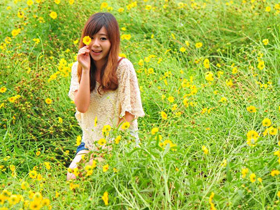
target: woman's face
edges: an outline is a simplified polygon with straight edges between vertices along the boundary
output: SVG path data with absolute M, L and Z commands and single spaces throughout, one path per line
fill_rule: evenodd
M 105 27 L 102 27 L 99 32 L 92 37 L 92 42 L 90 43 L 91 49 L 90 47 L 91 51 L 90 54 L 93 60 L 97 62 L 103 61 L 104 62 L 110 50 L 111 44 L 108 38 L 108 35 L 106 30 Z

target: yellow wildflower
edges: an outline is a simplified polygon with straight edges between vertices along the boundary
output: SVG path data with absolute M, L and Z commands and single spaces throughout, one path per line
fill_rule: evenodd
M 38 38 L 34 38 L 33 40 L 37 45 L 40 41 L 40 39 Z
M 270 12 L 271 11 L 271 7 L 269 6 L 268 5 L 265 9 L 266 12 Z
M 247 111 L 251 113 L 255 113 L 256 111 L 256 107 L 254 106 L 249 106 L 248 108 L 247 106 Z
M 224 103 L 228 100 L 226 99 L 228 98 L 222 97 L 219 102 Z
M 27 5 L 30 6 L 34 3 L 33 2 L 32 0 L 27 0 Z
M 168 100 L 170 103 L 174 102 L 174 97 L 173 96 L 169 96 L 168 99 Z
M 12 32 L 11 32 L 13 37 L 17 36 L 19 34 L 21 30 L 22 29 L 13 29 Z
M 186 50 L 186 48 L 182 47 L 180 49 L 181 52 L 185 52 Z
M 12 39 L 10 37 L 6 37 L 5 39 L 5 43 L 9 44 L 10 42 L 11 44 Z
M 76 139 L 76 145 L 74 146 L 79 146 L 81 143 L 82 138 L 79 134 Z
M 268 45 L 269 42 L 268 39 L 264 39 L 263 42 L 264 45 Z
M 265 67 L 265 65 L 264 61 L 261 61 L 259 62 L 257 67 L 259 68 L 257 69 L 263 70 Z
M 269 129 L 269 134 L 272 135 L 277 135 L 278 133 L 278 129 L 273 127 L 272 125 Z
M 101 10 L 108 7 L 108 3 L 104 2 L 102 3 L 101 4 L 100 8 Z
M 50 170 L 51 167 L 49 162 L 44 162 L 45 166 L 47 170 Z
M 203 63 L 204 67 L 208 69 L 210 68 L 210 64 L 209 59 L 205 59 Z
M 162 119 L 166 120 L 167 118 L 167 114 L 163 111 L 161 111 L 161 115 Z
M 206 149 L 206 145 L 205 147 L 203 144 L 202 149 L 205 155 L 206 153 L 206 156 L 209 152 L 207 148 Z
M 143 59 L 140 59 L 138 63 L 141 67 L 142 65 L 143 67 L 144 63 Z
M 224 159 L 221 164 L 222 167 L 226 167 L 227 163 L 227 161 L 228 160 Z
M 209 82 L 213 81 L 214 79 L 214 74 L 211 72 L 206 72 L 205 75 L 205 79 Z
M 14 165 L 10 165 L 10 169 L 12 172 L 15 171 L 15 166 Z
M 98 126 L 97 125 L 97 117 L 95 117 L 94 123 L 94 127 Z
M 204 45 L 200 42 L 199 42 L 195 44 L 196 49 L 197 48 L 200 48 Z
M 122 13 L 124 10 L 124 8 L 119 8 L 118 11 L 120 13 Z
M 19 201 L 20 203 L 20 200 L 18 196 L 13 194 L 14 195 L 11 195 L 8 199 L 8 201 L 11 206 L 17 204 Z
M 47 104 L 51 104 L 52 102 L 53 101 L 49 98 L 48 97 L 45 101 Z
M 131 35 L 129 34 L 123 34 L 121 37 L 122 40 L 126 39 L 124 40 L 130 40 L 131 39 Z
M 233 83 L 231 79 L 227 79 L 226 82 L 227 86 L 232 87 L 233 85 Z
M 63 119 L 60 117 L 58 117 L 58 119 L 59 123 L 63 123 Z
M 145 9 L 148 10 L 149 10 L 153 7 L 150 5 L 146 5 Z
M 51 11 L 50 16 L 52 19 L 56 19 L 57 17 L 57 13 L 56 12 L 52 12 Z
M 123 123 L 121 127 L 121 129 L 125 130 L 129 128 L 130 127 L 130 123 L 127 121 Z
M 107 206 L 108 204 L 108 192 L 107 191 L 105 192 L 104 193 L 102 197 L 102 201 L 103 200 L 105 205 Z
M 24 12 L 22 11 L 18 11 L 17 17 L 18 15 L 19 18 L 23 18 L 24 16 Z
M 253 184 L 256 180 L 256 176 L 253 172 L 250 176 L 250 180 Z
M 109 125 L 104 125 L 102 129 L 102 132 L 105 133 L 110 132 L 111 128 L 111 126 Z
M 107 164 L 103 166 L 103 172 L 105 172 L 109 169 L 109 165 Z
M 102 146 L 106 144 L 106 139 L 102 138 L 99 140 L 98 139 L 98 144 Z
M 41 202 L 37 200 L 33 200 L 35 201 L 31 201 L 30 206 L 29 206 L 31 210 L 39 210 L 42 206 L 41 207 Z
M 271 176 L 275 176 L 280 174 L 280 172 L 277 170 L 272 170 L 271 172 Z
M 120 135 L 115 138 L 115 143 L 118 144 L 119 144 L 120 140 L 121 140 L 121 136 Z
M 160 130 L 156 127 L 151 130 L 152 135 L 154 135 Z
M 252 138 L 257 139 L 259 138 L 259 134 L 255 131 L 254 130 L 250 130 L 247 134 L 247 138 L 250 139 Z
M 91 42 L 91 38 L 89 36 L 85 36 L 84 38 L 83 36 L 83 42 L 85 45 L 89 45 Z
M 267 127 L 271 125 L 271 120 L 267 118 L 266 118 L 262 121 L 262 125 L 265 127 Z
M 24 191 L 25 190 L 28 188 L 29 188 L 29 186 L 28 182 L 24 181 L 21 183 L 21 187 Z
M 33 196 L 33 200 L 37 201 L 41 201 L 43 198 L 42 194 L 40 192 L 36 192 Z
M 241 172 L 242 176 L 242 178 L 245 178 L 248 172 L 249 172 L 248 168 L 243 168 Z
M 280 151 L 278 150 L 279 151 L 275 151 L 274 154 L 275 155 L 279 157 L 280 157 Z
M 50 204 L 50 200 L 48 198 L 44 198 L 42 201 L 42 206 L 49 206 Z
M 29 172 L 29 176 L 33 179 L 35 179 L 37 176 L 37 172 L 33 170 Z

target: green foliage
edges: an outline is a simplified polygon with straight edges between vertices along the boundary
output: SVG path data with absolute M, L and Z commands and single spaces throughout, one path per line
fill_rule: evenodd
M 278 2 L 257 0 L 247 1 L 187 1 L 183 2 L 169 1 L 77 1 L 62 1 L 57 5 L 54 0 L 4 1 L 0 5 L 1 14 L 0 37 L 0 156 L 0 207 L 33 209 L 31 202 L 45 203 L 44 209 L 123 209 L 277 209 L 280 197 L 279 175 L 279 119 L 280 115 L 279 84 L 280 29 L 279 24 L 280 6 Z M 140 147 L 135 147 L 135 139 L 127 132 L 112 128 L 106 139 L 106 144 L 111 150 L 101 148 L 91 154 L 96 158 L 103 156 L 104 161 L 96 161 L 94 168 L 85 167 L 91 156 L 79 164 L 76 180 L 66 181 L 67 169 L 74 157 L 82 132 L 75 118 L 75 106 L 68 96 L 72 65 L 76 60 L 82 28 L 89 16 L 100 11 L 110 12 L 118 19 L 121 35 L 131 35 L 130 39 L 121 39 L 121 53 L 132 62 L 137 74 L 145 117 L 138 119 L 140 140 Z M 32 193 L 40 192 L 45 200 L 36 199 Z M 267 126 L 262 122 L 267 117 L 272 123 Z M 57 12 L 57 18 L 51 18 L 50 12 Z M 25 189 L 22 184 L 25 180 L 30 186 Z M 9 192 L 17 196 L 14 202 Z M 105 203 L 106 195 L 108 191 L 108 207 Z M 19 35 L 11 35 L 20 28 Z M 117 136 L 121 136 L 120 143 L 116 143 Z M 25 201 L 15 202 L 22 196 Z M 23 17 L 18 16 L 19 11 L 23 12 Z M 109 143 L 109 137 L 116 140 Z

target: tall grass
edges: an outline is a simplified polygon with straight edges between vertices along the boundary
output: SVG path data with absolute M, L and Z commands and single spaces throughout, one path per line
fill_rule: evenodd
M 279 133 L 280 102 L 279 97 L 279 24 L 280 6 L 274 1 L 186 1 L 182 2 L 176 1 L 77 1 L 62 1 L 57 5 L 53 0 L 35 1 L 29 7 L 26 1 L 4 1 L 0 5 L 1 16 L 0 33 L 0 92 L 0 145 L 0 208 L 23 209 L 35 209 L 38 202 L 37 209 L 229 209 L 277 209 L 279 204 Z M 128 132 L 112 131 L 111 137 L 123 136 L 119 144 L 113 144 L 111 152 L 106 151 L 105 162 L 98 163 L 91 174 L 70 182 L 66 180 L 67 169 L 75 154 L 76 140 L 82 133 L 74 116 L 75 106 L 68 97 L 71 75 L 71 68 L 78 50 L 76 39 L 80 39 L 82 27 L 89 16 L 98 11 L 110 11 L 120 23 L 121 35 L 130 33 L 131 39 L 121 41 L 122 56 L 126 56 L 134 65 L 138 78 L 143 106 L 146 116 L 138 120 L 141 146 L 135 148 L 135 142 Z M 101 198 L 108 191 L 108 206 Z M 49 17 L 52 10 L 58 14 L 56 20 Z M 271 119 L 271 125 L 264 126 L 264 118 Z M 12 30 L 21 28 L 20 33 L 13 37 Z M 248 136 L 252 130 L 257 132 L 258 136 Z M 24 17 L 18 17 L 18 11 L 24 11 Z M 105 164 L 109 165 L 108 171 L 102 172 Z M 166 119 L 161 116 L 162 111 L 168 115 Z M 158 132 L 152 132 L 152 128 L 159 128 Z M 20 96 L 14 102 L 12 96 Z M 51 104 L 46 103 L 47 98 L 52 100 Z M 26 182 L 30 187 L 21 186 Z M 32 177 L 36 170 L 37 176 Z M 196 45 L 202 43 L 201 48 Z

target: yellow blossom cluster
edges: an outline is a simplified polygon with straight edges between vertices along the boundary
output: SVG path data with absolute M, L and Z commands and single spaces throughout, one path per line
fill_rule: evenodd
M 170 147 L 172 151 L 176 151 L 177 149 L 176 150 L 177 144 L 174 144 L 171 140 L 167 139 L 168 140 L 164 140 L 162 143 L 160 140 L 159 145 L 159 146 L 164 149 L 169 143 L 169 147 Z
M 0 197 L 0 205 L 4 205 L 6 202 L 9 203 L 9 206 L 12 207 L 21 202 L 22 202 L 25 209 L 38 210 L 44 207 L 45 206 L 49 208 L 50 209 L 52 208 L 50 204 L 50 200 L 47 198 L 43 198 L 42 194 L 39 192 L 34 192 L 30 190 L 28 193 L 29 196 L 28 196 L 30 200 L 24 199 L 24 197 L 22 195 L 18 194 L 13 194 L 9 191 L 6 189 L 5 189 L 1 192 Z M 23 190 L 25 190 L 30 187 L 29 186 L 28 183 L 24 182 L 21 184 Z M 0 209 L 4 209 L 6 207 L 4 207 Z

